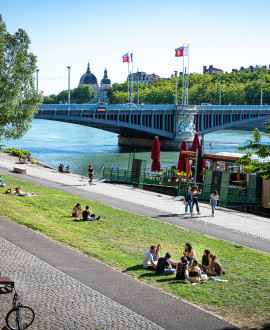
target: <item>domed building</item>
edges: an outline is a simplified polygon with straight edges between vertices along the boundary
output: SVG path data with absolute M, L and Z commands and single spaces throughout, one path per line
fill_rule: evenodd
M 90 69 L 90 65 L 88 61 L 88 63 L 87 70 L 85 74 L 81 77 L 79 84 L 80 85 L 90 85 L 91 89 L 93 87 L 98 87 L 97 79 L 95 75 L 91 73 Z
M 108 88 L 112 87 L 111 86 L 111 82 L 109 78 L 108 77 L 106 68 L 105 67 L 104 74 L 99 87 L 99 85 L 96 77 L 90 70 L 90 65 L 88 61 L 87 72 L 80 78 L 79 85 L 85 85 L 89 86 L 96 92 L 97 96 L 96 98 L 90 101 L 90 103 L 97 103 L 101 102 L 104 103 L 108 103 L 107 92 Z

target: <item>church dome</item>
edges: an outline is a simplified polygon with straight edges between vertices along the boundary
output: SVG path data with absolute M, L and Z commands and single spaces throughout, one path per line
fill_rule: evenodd
M 80 81 L 80 85 L 92 85 L 97 84 L 97 79 L 95 75 L 91 73 L 90 68 L 89 61 L 88 63 L 87 70 L 85 74 L 81 77 Z
M 101 84 L 104 85 L 111 85 L 111 82 L 107 75 L 107 71 L 105 68 L 104 73 L 104 75 L 102 81 L 101 79 Z

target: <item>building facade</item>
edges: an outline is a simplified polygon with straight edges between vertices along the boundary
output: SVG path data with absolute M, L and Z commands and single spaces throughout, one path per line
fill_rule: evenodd
M 107 91 L 111 86 L 111 82 L 109 78 L 108 77 L 106 68 L 105 68 L 103 77 L 101 81 L 99 86 L 96 76 L 92 73 L 91 74 L 90 65 L 88 61 L 87 72 L 80 78 L 79 85 L 85 85 L 90 87 L 95 91 L 97 95 L 96 98 L 91 100 L 90 102 L 91 104 L 98 103 L 108 103 Z

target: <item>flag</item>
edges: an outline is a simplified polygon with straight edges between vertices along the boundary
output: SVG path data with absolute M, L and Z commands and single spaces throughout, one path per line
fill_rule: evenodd
M 183 56 L 188 56 L 189 54 L 189 46 L 185 46 L 183 50 Z
M 180 48 L 175 49 L 175 57 L 182 57 L 183 55 L 183 47 L 178 47 Z
M 126 53 L 126 54 L 122 56 L 123 62 L 131 63 L 130 62 L 130 60 L 129 53 Z
M 188 55 L 188 50 L 189 46 L 185 46 L 177 48 L 175 50 L 175 57 L 189 56 Z
M 132 63 L 133 61 L 133 51 L 130 55 L 130 59 Z

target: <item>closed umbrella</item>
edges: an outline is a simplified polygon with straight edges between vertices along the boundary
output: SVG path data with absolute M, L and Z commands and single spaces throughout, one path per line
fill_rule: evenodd
M 192 144 L 191 151 L 196 152 L 197 150 L 197 146 L 200 145 L 199 137 L 197 133 L 194 136 L 193 142 Z M 206 160 L 203 160 L 203 168 L 206 169 L 207 169 L 207 164 Z
M 180 172 L 186 172 L 186 165 L 187 155 L 182 154 L 181 151 L 188 151 L 187 142 L 185 141 L 183 141 L 180 149 L 180 153 L 179 158 L 178 165 L 177 167 Z M 191 171 L 190 164 L 189 166 L 189 172 Z
M 152 161 L 151 172 L 160 171 L 160 153 L 161 155 L 159 140 L 157 136 L 154 139 L 154 140 L 151 152 L 151 157 Z

